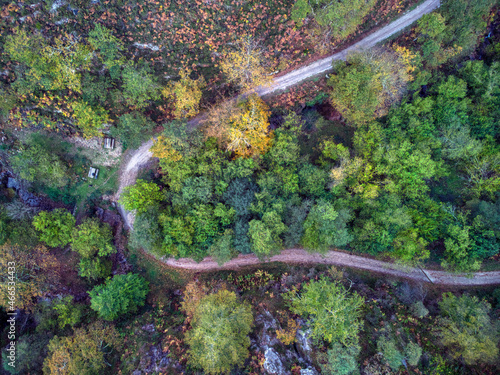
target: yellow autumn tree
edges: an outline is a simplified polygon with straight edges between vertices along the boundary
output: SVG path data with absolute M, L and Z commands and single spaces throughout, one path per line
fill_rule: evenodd
M 178 118 L 186 118 L 194 116 L 199 112 L 199 105 L 202 95 L 202 90 L 206 85 L 204 78 L 200 76 L 196 81 L 190 78 L 191 71 L 187 70 L 181 70 L 180 72 L 181 80 L 174 82 L 170 82 L 162 91 L 163 96 L 174 103 L 175 108 L 173 113 Z
M 182 160 L 182 155 L 175 147 L 175 139 L 173 138 L 167 137 L 160 135 L 154 143 L 150 150 L 153 154 L 153 156 L 162 159 L 168 159 L 169 161 L 176 162 Z
M 73 335 L 64 337 L 54 336 L 50 341 L 48 347 L 48 355 L 44 362 L 43 373 L 46 375 L 70 375 L 93 374 L 103 374 L 109 364 L 110 357 L 117 353 L 117 350 L 122 348 L 123 342 L 113 325 L 107 325 L 101 322 L 96 322 L 88 327 L 75 330 Z
M 273 132 L 268 130 L 269 124 L 269 108 L 255 93 L 238 105 L 241 110 L 235 112 L 233 116 L 229 119 L 229 123 L 224 131 L 227 142 L 227 149 L 234 152 L 239 157 L 248 157 L 265 153 L 270 148 L 273 135 Z
M 272 80 L 268 70 L 265 65 L 263 55 L 263 51 L 252 37 L 243 37 L 236 44 L 236 49 L 226 51 L 224 55 L 223 59 L 220 63 L 220 68 L 227 77 L 228 81 L 239 86 L 244 92 L 256 86 L 268 85 Z
M 59 278 L 57 271 L 57 260 L 48 250 L 45 246 L 39 245 L 33 248 L 29 248 L 22 246 L 7 243 L 0 247 L 0 266 L 1 270 L 0 277 L 0 305 L 8 310 L 12 307 L 22 309 L 30 309 L 33 305 L 37 297 L 42 297 L 54 287 L 58 284 Z M 12 300 L 9 296 L 15 297 Z

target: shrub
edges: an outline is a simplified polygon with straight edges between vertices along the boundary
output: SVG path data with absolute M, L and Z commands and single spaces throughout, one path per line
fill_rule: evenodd
M 414 316 L 420 319 L 428 315 L 429 311 L 424 305 L 422 301 L 416 301 L 418 302 L 414 302 L 410 307 L 410 311 L 412 314 Z
M 359 353 L 359 347 L 355 346 L 350 347 L 346 347 L 338 343 L 334 343 L 328 351 L 320 357 L 320 366 L 322 373 L 326 374 L 345 375 L 350 375 L 357 371 L 358 367 L 356 358 Z

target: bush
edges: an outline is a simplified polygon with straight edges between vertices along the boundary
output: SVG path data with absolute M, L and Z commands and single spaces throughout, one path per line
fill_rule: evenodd
M 100 285 L 93 288 L 89 293 L 91 300 L 91 308 L 97 312 L 101 318 L 111 321 L 116 319 L 122 315 L 131 312 L 136 312 L 138 308 L 144 305 L 146 296 L 149 289 L 149 284 L 145 279 L 138 275 L 130 273 L 125 275 L 115 275 L 112 279 L 108 279 L 105 285 Z
M 410 311 L 412 314 L 414 316 L 420 319 L 428 315 L 429 311 L 424 305 L 422 301 L 417 301 L 410 306 Z
M 397 371 L 403 363 L 404 355 L 397 349 L 396 344 L 394 340 L 386 338 L 385 336 L 381 336 L 377 342 L 377 350 L 382 353 L 383 356 L 392 370 Z
M 328 351 L 320 357 L 320 367 L 323 374 L 348 375 L 358 372 L 358 364 L 356 358 L 359 353 L 359 347 L 354 346 L 350 347 L 346 347 L 338 343 L 334 343 Z

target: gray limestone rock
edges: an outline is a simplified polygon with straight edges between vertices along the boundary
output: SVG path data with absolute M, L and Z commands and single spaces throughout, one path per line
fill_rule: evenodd
M 264 352 L 265 360 L 263 366 L 267 374 L 278 375 L 282 375 L 286 373 L 282 362 L 277 352 L 273 348 L 269 348 Z

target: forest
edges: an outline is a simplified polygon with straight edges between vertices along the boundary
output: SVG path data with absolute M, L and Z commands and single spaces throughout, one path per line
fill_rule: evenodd
M 20 2 L 0 0 L 0 320 L 1 374 L 282 374 L 286 375 L 497 374 L 500 370 L 500 288 L 491 285 L 472 287 L 432 284 L 344 267 L 270 262 L 271 257 L 291 248 L 324 255 L 332 250 L 396 264 L 402 270 L 413 267 L 475 277 L 476 272 L 500 271 L 500 3 L 496 0 L 441 0 L 440 7 L 371 49 L 356 50 L 333 62 L 330 71 L 283 91 L 260 97 L 254 89 L 272 85 L 273 79 L 349 46 L 424 2 L 413 0 L 230 0 L 200 1 L 53 0 Z M 140 167 L 138 178 L 122 189 L 128 160 L 149 141 L 152 158 Z M 219 271 L 195 272 L 166 265 L 165 259 L 201 262 L 209 256 L 221 267 Z M 225 263 L 243 256 L 258 258 L 259 265 L 224 270 Z M 104 140 L 117 141 L 108 150 Z

